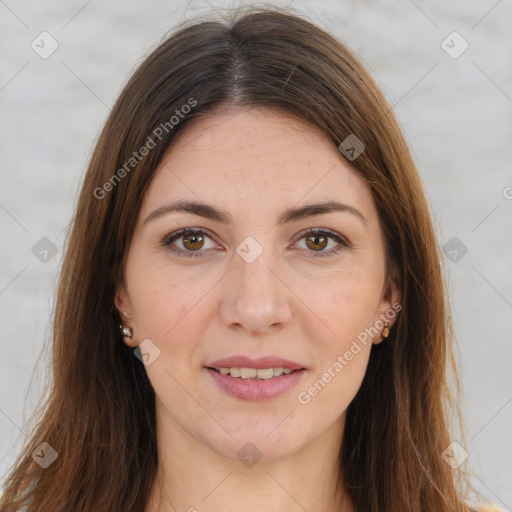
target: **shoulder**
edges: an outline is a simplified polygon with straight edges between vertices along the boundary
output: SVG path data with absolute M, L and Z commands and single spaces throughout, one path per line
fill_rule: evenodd
M 480 505 L 478 509 L 471 509 L 471 512 L 504 512 L 504 510 L 497 505 L 492 504 L 494 505 Z

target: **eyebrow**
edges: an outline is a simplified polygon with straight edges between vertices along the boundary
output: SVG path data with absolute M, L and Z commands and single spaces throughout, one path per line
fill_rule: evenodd
M 233 224 L 233 217 L 228 211 L 220 209 L 208 204 L 187 200 L 180 200 L 170 204 L 157 208 L 147 216 L 142 225 L 173 212 L 188 212 L 199 216 L 226 224 Z M 312 204 L 300 207 L 290 208 L 284 211 L 280 216 L 278 220 L 279 225 L 296 221 L 309 217 L 335 212 L 346 212 L 351 214 L 358 218 L 367 227 L 368 221 L 364 215 L 354 207 L 350 205 L 335 201 L 328 201 L 328 202 Z

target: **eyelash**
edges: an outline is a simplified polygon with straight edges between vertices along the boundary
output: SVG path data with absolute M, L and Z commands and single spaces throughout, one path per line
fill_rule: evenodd
M 333 255 L 346 248 L 353 247 L 348 240 L 331 230 L 325 228 L 323 229 L 318 229 L 310 228 L 300 234 L 296 241 L 297 242 L 303 238 L 309 236 L 324 235 L 336 241 L 339 245 L 335 248 L 328 251 L 319 251 L 321 252 L 309 251 L 312 257 L 328 257 Z M 201 250 L 193 251 L 185 251 L 173 246 L 172 247 L 172 242 L 185 235 L 190 234 L 207 236 L 208 238 L 212 239 L 208 232 L 201 229 L 184 228 L 167 235 L 161 242 L 161 246 L 166 247 L 174 253 L 180 256 L 187 257 L 202 257 L 201 253 L 206 252 Z

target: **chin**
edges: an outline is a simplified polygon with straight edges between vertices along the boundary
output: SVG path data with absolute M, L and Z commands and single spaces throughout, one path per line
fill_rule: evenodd
M 225 457 L 238 460 L 250 467 L 253 461 L 270 462 L 288 457 L 300 451 L 306 443 L 306 436 L 297 430 L 293 429 L 293 425 L 288 425 L 288 428 L 276 427 L 284 419 L 282 417 L 260 422 L 236 420 L 236 424 L 228 423 L 223 424 L 232 437 L 225 433 L 212 439 L 211 430 L 205 439 L 205 444 L 209 445 L 212 450 Z

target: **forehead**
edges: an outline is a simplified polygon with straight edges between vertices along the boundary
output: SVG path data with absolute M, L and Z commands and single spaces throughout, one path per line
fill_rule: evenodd
M 143 207 L 143 214 L 161 203 L 176 199 L 193 199 L 233 210 L 234 214 L 257 208 L 266 212 L 282 209 L 296 204 L 335 200 L 342 200 L 364 210 L 370 218 L 376 212 L 371 191 L 368 184 L 351 169 L 332 142 L 316 128 L 302 121 L 268 109 L 246 109 L 234 108 L 225 112 L 211 115 L 196 120 L 183 131 L 173 143 L 162 160 L 147 191 Z

